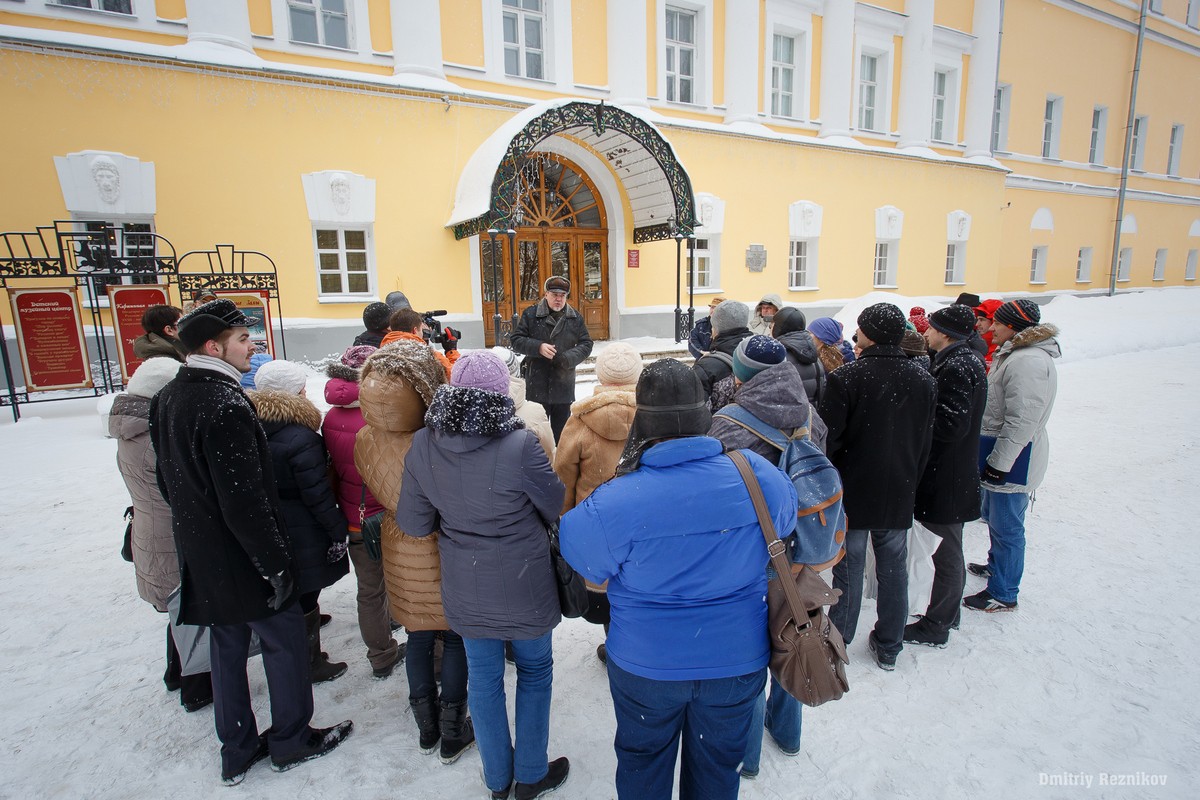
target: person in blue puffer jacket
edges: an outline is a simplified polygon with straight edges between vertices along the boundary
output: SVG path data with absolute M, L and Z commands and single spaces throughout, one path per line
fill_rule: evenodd
M 735 798 L 756 699 L 764 689 L 770 652 L 767 630 L 766 582 L 767 548 L 747 488 L 720 441 L 706 436 L 712 420 L 703 386 L 691 368 L 673 359 L 662 359 L 645 369 L 636 388 L 637 408 L 629 438 L 614 477 L 561 519 L 561 552 L 576 570 L 596 584 L 608 580 L 612 622 L 608 640 L 608 672 L 616 719 L 617 790 L 619 798 L 671 798 L 679 738 L 683 743 L 679 798 Z M 791 529 L 797 510 L 796 492 L 785 474 L 757 454 L 742 450 L 754 468 L 777 530 Z

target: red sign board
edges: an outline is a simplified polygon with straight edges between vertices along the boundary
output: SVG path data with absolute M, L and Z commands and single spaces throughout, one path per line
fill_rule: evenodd
M 141 317 L 148 307 L 156 305 L 169 305 L 168 286 L 160 284 L 154 285 L 111 285 L 107 287 L 115 336 L 118 344 L 118 354 L 123 383 L 128 383 L 130 377 L 142 362 L 134 354 L 133 344 L 144 332 L 141 326 Z
M 11 300 L 19 350 L 24 371 L 27 392 L 77 388 L 91 388 L 93 384 L 89 366 L 77 291 L 73 288 L 11 290 Z
M 627 268 L 640 268 L 640 250 L 636 249 L 627 250 Z
M 253 342 L 274 357 L 275 353 L 272 323 L 269 304 L 269 292 L 262 290 L 217 290 L 216 294 L 223 298 L 231 300 L 242 313 L 251 319 L 253 324 L 249 326 L 250 337 Z

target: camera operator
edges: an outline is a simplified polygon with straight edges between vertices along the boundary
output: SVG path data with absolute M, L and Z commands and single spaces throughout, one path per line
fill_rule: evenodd
M 570 414 L 571 405 L 575 399 L 575 368 L 590 354 L 593 344 L 582 316 L 566 302 L 570 291 L 570 280 L 560 276 L 552 276 L 544 282 L 544 299 L 524 311 L 511 338 L 511 349 L 528 357 L 523 364 L 527 379 L 526 396 L 528 401 L 541 403 L 548 413 L 556 444 Z
M 433 353 L 443 367 L 448 381 L 452 365 L 459 357 L 458 346 L 459 332 L 447 326 L 442 332 L 435 334 L 423 315 L 410 308 L 401 308 L 393 313 L 389 321 L 390 332 L 383 337 L 381 347 L 393 342 L 407 340 L 431 344 L 435 342 L 441 344 L 445 354 L 439 353 L 434 348 Z M 430 318 L 430 322 L 436 325 L 436 321 Z

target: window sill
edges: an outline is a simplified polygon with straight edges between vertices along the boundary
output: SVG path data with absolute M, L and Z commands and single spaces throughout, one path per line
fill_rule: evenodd
M 694 295 L 713 295 L 724 294 L 723 290 L 719 288 L 698 288 L 690 292 Z
M 66 5 L 54 2 L 46 2 L 47 8 L 56 9 L 64 9 L 74 12 L 81 12 L 100 15 L 117 19 L 134 20 L 138 17 L 136 13 L 131 13 L 117 12 L 95 8 L 85 8 L 74 6 Z
M 873 288 L 879 290 L 896 290 L 899 288 L 898 285 L 873 285 Z
M 789 287 L 788 292 L 815 292 L 820 290 L 820 287 L 816 286 L 805 286 L 801 287 Z
M 357 49 L 346 48 L 330 45 L 315 42 L 311 42 L 300 40 L 296 40 L 289 38 L 289 44 L 296 45 L 305 48 L 315 48 L 323 50 L 327 50 L 339 53 L 358 55 Z
M 1031 280 L 1030 282 L 1029 280 L 1029 285 L 1045 285 L 1048 283 L 1045 281 L 1035 281 Z
M 318 296 L 318 304 L 363 304 L 377 301 L 375 294 L 364 294 L 362 295 L 338 295 Z
M 1152 278 L 1152 282 L 1163 282 L 1165 281 L 1165 277 L 1162 277 L 1158 278 Z
M 1042 161 L 1048 163 L 1061 165 L 1063 163 L 1062 159 L 1056 156 L 1048 156 L 1042 155 L 1041 158 Z
M 1130 282 L 1131 278 L 1117 278 L 1117 282 L 1120 283 L 1125 283 Z
M 957 281 L 955 282 L 945 282 L 944 285 L 947 286 L 962 286 L 966 285 L 965 281 Z
M 1089 168 L 1103 170 L 1108 168 L 1105 164 L 1098 162 L 1089 162 L 1088 165 Z
M 1075 282 L 1077 284 L 1088 284 L 1092 283 L 1092 279 L 1076 279 Z

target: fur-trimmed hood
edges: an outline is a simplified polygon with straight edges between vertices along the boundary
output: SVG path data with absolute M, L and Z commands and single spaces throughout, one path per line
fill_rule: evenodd
M 360 376 L 360 372 L 357 368 L 350 367 L 344 364 L 339 360 L 335 360 L 329 362 L 326 366 L 326 374 L 330 379 L 335 378 L 351 382 L 358 383 Z
M 525 427 L 524 422 L 516 416 L 513 401 L 509 396 L 470 387 L 443 385 L 437 391 L 425 415 L 425 425 L 441 434 L 484 440 L 502 436 Z M 465 450 L 473 449 L 484 442 L 479 442 L 472 446 L 468 445 Z
M 637 407 L 635 385 L 597 385 L 592 396 L 576 401 L 571 408 L 571 416 L 578 419 L 599 437 L 613 441 L 624 441 L 627 437 Z
M 374 372 L 384 376 L 400 378 L 417 392 L 427 406 L 431 403 L 438 387 L 446 383 L 445 369 L 435 358 L 432 350 L 423 342 L 400 340 L 383 346 L 369 357 L 362 367 L 360 382 L 365 383 Z
M 278 390 L 250 391 L 247 394 L 262 423 L 291 424 L 299 424 L 318 432 L 321 424 L 321 414 L 312 402 L 305 397 Z
M 1042 349 L 1047 350 L 1051 356 L 1056 358 L 1061 356 L 1061 349 L 1056 341 L 1050 342 L 1057 337 L 1060 331 L 1058 327 L 1049 323 L 1041 323 L 1018 333 L 1009 340 L 1012 349 L 1043 345 Z M 1049 342 L 1049 346 L 1044 345 Z

